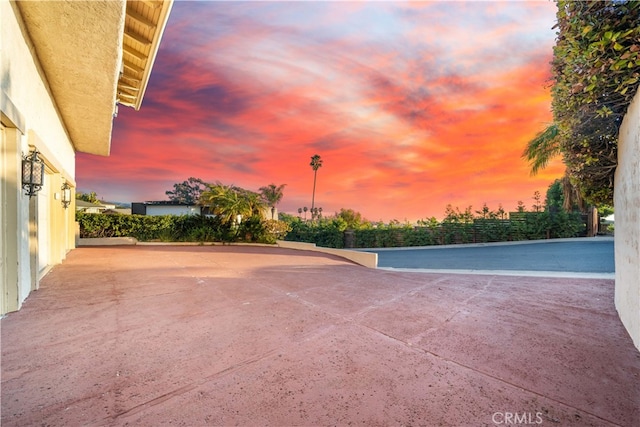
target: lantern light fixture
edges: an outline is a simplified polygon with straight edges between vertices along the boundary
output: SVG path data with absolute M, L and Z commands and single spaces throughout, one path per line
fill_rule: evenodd
M 40 154 L 36 148 L 31 153 L 23 157 L 22 164 L 22 186 L 25 191 L 25 194 L 31 197 L 33 196 L 42 189 L 44 182 L 44 177 L 45 167 L 44 162 L 39 155 Z
M 61 202 L 64 208 L 66 209 L 71 203 L 71 188 L 69 184 L 65 181 L 61 188 Z

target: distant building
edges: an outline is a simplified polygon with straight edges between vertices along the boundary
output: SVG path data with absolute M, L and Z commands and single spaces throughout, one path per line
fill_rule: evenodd
M 131 205 L 131 213 L 133 214 L 154 216 L 165 215 L 200 215 L 210 217 L 216 216 L 211 212 L 209 207 L 192 204 L 188 204 L 170 201 L 147 201 L 145 202 L 133 202 Z M 277 208 L 272 211 L 269 206 L 261 211 L 263 219 L 271 219 L 273 213 L 275 219 L 278 218 Z
M 101 213 L 105 214 L 114 214 L 127 215 L 131 215 L 131 208 L 115 208 L 113 209 L 107 209 Z
M 102 202 L 98 203 L 87 202 L 87 201 L 76 199 L 76 212 L 91 213 L 126 213 L 127 210 L 129 214 L 131 209 L 117 209 L 115 204 Z
M 83 200 L 76 199 L 75 203 L 77 212 L 90 213 L 101 213 L 108 208 L 104 205 L 97 203 L 88 202 Z
M 131 213 L 133 214 L 154 216 L 167 215 L 203 215 L 203 207 L 198 205 L 167 201 L 148 201 L 146 202 L 135 202 L 131 204 Z

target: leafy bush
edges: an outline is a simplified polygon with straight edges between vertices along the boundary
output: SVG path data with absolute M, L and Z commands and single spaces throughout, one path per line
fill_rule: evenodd
M 550 238 L 559 238 L 576 237 L 584 230 L 585 226 L 582 221 L 580 214 L 575 212 L 571 213 L 568 213 L 564 211 L 559 212 L 550 216 Z
M 287 233 L 285 240 L 312 243 L 322 247 L 339 248 L 344 248 L 344 237 L 343 233 L 345 229 L 346 225 L 343 221 L 327 219 L 322 218 L 316 221 L 303 221 L 298 218 L 291 217 L 289 224 L 291 231 Z
M 360 224 L 356 229 L 345 232 L 346 222 L 341 216 L 330 219 L 325 218 L 317 221 L 304 221 L 300 218 L 291 216 L 283 216 L 291 228 L 285 240 L 314 243 L 319 246 L 342 248 L 348 241 L 349 247 L 362 248 L 373 248 L 490 242 L 540 239 L 578 236 L 585 228 L 579 213 L 568 213 L 553 205 L 552 214 L 542 202 L 536 191 L 534 211 L 527 211 L 521 203 L 517 211 L 508 215 L 502 208 L 492 211 L 486 205 L 474 215 L 470 206 L 463 211 L 447 205 L 444 220 L 440 223 L 434 218 L 418 221 L 418 226 L 391 220 L 389 224 L 377 223 Z
M 640 2 L 626 0 L 580 1 L 559 0 L 557 16 L 558 35 L 552 64 L 553 68 L 552 107 L 555 121 L 558 125 L 561 149 L 572 181 L 577 184 L 588 201 L 597 205 L 612 202 L 614 175 L 617 162 L 617 141 L 620 124 L 640 84 Z
M 264 222 L 265 230 L 264 239 L 263 243 L 275 243 L 277 240 L 284 239 L 287 233 L 291 231 L 291 226 L 284 221 L 274 220 L 268 220 Z
M 394 227 L 382 226 L 378 226 L 378 227 L 370 229 L 355 230 L 355 243 L 356 247 L 361 248 L 394 247 L 401 246 L 403 245 L 399 243 L 400 230 Z
M 261 218 L 257 216 L 252 216 L 242 221 L 238 228 L 237 232 L 237 236 L 236 240 L 247 242 L 257 242 L 264 236 L 265 232 L 265 228 Z
M 78 212 L 76 218 L 80 225 L 80 238 L 127 237 L 133 237 L 140 241 L 158 241 L 225 242 L 243 241 L 250 242 L 272 243 L 288 231 L 288 227 L 280 221 L 263 220 L 259 217 L 251 217 L 235 227 L 223 222 L 217 217 L 207 217 L 191 215 L 176 216 L 172 215 L 156 216 L 134 215 L 116 215 L 90 214 Z

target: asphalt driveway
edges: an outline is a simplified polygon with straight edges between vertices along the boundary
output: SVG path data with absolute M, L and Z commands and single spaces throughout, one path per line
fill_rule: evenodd
M 614 253 L 614 241 L 612 237 L 561 239 L 537 241 L 509 242 L 482 244 L 435 246 L 415 248 L 390 248 L 365 250 L 378 253 L 378 266 L 383 268 L 463 270 L 492 271 L 551 272 L 613 274 L 615 270 Z
M 356 425 L 493 426 L 516 420 L 544 426 L 640 426 L 640 357 L 613 308 L 613 280 L 432 274 L 370 270 L 329 255 L 271 247 L 211 246 L 132 246 L 80 248 L 71 252 L 63 264 L 54 268 L 20 310 L 1 319 L 1 421 L 3 426 L 49 425 L 53 426 Z

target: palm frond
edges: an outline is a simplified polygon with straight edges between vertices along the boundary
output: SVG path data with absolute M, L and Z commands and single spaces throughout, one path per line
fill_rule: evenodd
M 529 162 L 531 169 L 531 175 L 536 175 L 540 170 L 545 168 L 551 160 L 561 154 L 560 141 L 558 137 L 559 133 L 558 128 L 556 124 L 550 124 L 547 128 L 536 135 L 527 145 L 521 156 Z

